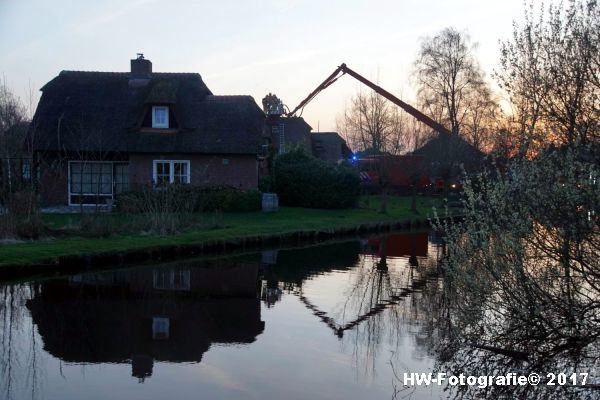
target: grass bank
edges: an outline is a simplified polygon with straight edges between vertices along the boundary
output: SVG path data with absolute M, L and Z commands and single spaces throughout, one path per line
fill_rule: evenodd
M 388 213 L 379 213 L 381 203 L 377 197 L 362 198 L 360 208 L 340 210 L 326 210 L 282 207 L 279 212 L 266 214 L 260 212 L 238 213 L 227 213 L 220 216 L 218 225 L 210 228 L 193 228 L 181 233 L 167 236 L 145 235 L 123 235 L 115 234 L 106 238 L 92 238 L 71 236 L 16 243 L 8 243 L 0 245 L 0 267 L 20 265 L 51 264 L 60 257 L 70 257 L 91 256 L 99 254 L 125 252 L 169 246 L 182 246 L 220 241 L 235 240 L 246 238 L 306 231 L 327 231 L 354 227 L 364 224 L 407 221 L 413 219 L 423 219 L 432 214 L 431 210 L 437 200 L 429 198 L 420 198 L 418 202 L 418 215 L 413 214 L 410 210 L 410 197 L 390 197 L 388 201 Z M 78 214 L 70 215 L 44 215 L 45 224 L 57 231 L 77 223 Z M 127 219 L 127 215 L 107 214 L 98 218 L 106 218 L 107 223 L 117 224 Z

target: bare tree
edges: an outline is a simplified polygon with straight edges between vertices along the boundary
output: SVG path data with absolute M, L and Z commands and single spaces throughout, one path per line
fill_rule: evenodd
M 491 91 L 484 79 L 484 74 L 476 60 L 474 52 L 477 44 L 472 44 L 468 35 L 449 26 L 434 36 L 423 40 L 415 63 L 413 74 L 417 84 L 417 100 L 420 108 L 443 124 L 451 127 L 452 136 L 442 138 L 445 142 L 441 153 L 436 157 L 437 169 L 444 182 L 444 197 L 449 195 L 451 178 L 461 172 L 459 160 L 462 145 L 459 136 L 463 137 L 480 150 L 484 148 L 484 137 L 491 131 L 486 125 L 490 123 L 493 112 L 496 108 Z
M 379 179 L 378 183 L 382 196 L 381 213 L 387 213 L 387 194 L 389 183 L 389 167 L 386 158 L 389 154 L 396 155 L 408 149 L 408 142 L 407 117 L 404 112 L 384 98 L 373 91 L 364 92 L 360 91 L 350 100 L 350 105 L 345 111 L 343 117 L 338 123 L 338 130 L 353 149 L 362 151 L 369 154 L 383 157 L 376 162 L 376 167 Z
M 526 9 L 524 21 L 520 24 L 515 23 L 512 39 L 502 43 L 500 69 L 495 74 L 500 86 L 508 92 L 519 122 L 518 133 L 521 138 L 521 152 L 535 151 L 549 143 L 570 144 L 597 140 L 599 136 L 597 120 L 599 115 L 600 77 L 599 47 L 600 7 L 595 0 L 570 0 L 565 8 L 564 4 L 550 5 L 547 9 L 542 6 L 537 13 L 532 1 Z
M 414 118 L 408 118 L 407 132 L 410 133 L 405 137 L 406 143 L 406 151 L 411 152 L 423 146 L 424 145 L 436 136 L 436 132 L 431 130 L 431 129 Z
M 468 111 L 468 99 L 472 92 L 480 89 L 483 84 L 483 74 L 480 67 L 475 58 L 473 51 L 476 45 L 472 44 L 467 34 L 450 27 L 444 29 L 432 38 L 427 38 L 423 41 L 414 65 L 414 74 L 418 87 L 418 95 L 421 105 L 425 110 L 429 110 L 431 115 L 449 123 L 454 134 L 460 134 L 464 118 Z
M 484 172 L 476 178 L 464 181 L 465 221 L 460 225 L 439 225 L 449 244 L 444 266 L 447 276 L 445 290 L 451 302 L 453 330 L 449 333 L 462 348 L 451 357 L 453 369 L 482 371 L 501 370 L 517 367 L 527 373 L 534 370 L 592 372 L 600 359 L 598 341 L 600 330 L 597 317 L 600 313 L 600 235 L 597 211 L 600 203 L 598 180 L 600 166 L 597 120 L 599 108 L 597 78 L 598 43 L 589 39 L 596 37 L 600 19 L 600 7 L 595 1 L 574 0 L 545 8 L 535 18 L 532 4 L 526 9 L 524 26 L 515 25 L 513 39 L 503 44 L 500 71 L 495 74 L 509 94 L 515 111 L 513 124 L 507 124 L 506 129 L 517 129 L 521 154 L 536 157 L 517 157 L 506 165 L 505 171 Z M 597 393 L 572 386 L 546 392 L 520 388 L 513 391 L 512 398 L 597 398 Z M 489 387 L 488 392 L 466 397 L 503 397 L 506 388 Z M 547 148 L 549 143 L 561 144 L 559 148 Z M 466 393 L 456 393 L 458 399 Z
M 9 89 L 6 82 L 6 78 L 3 78 L 0 82 L 0 131 L 1 149 L 5 154 L 14 150 L 11 146 L 7 146 L 9 143 L 9 139 L 6 135 L 9 129 L 21 122 L 26 121 L 27 117 L 26 109 L 19 98 Z
M 486 172 L 473 180 L 467 179 L 464 187 L 465 221 L 460 225 L 442 224 L 438 226 L 446 235 L 448 250 L 444 263 L 447 297 L 451 299 L 453 329 L 449 333 L 456 345 L 472 347 L 465 352 L 460 351 L 453 356 L 454 362 L 481 371 L 481 366 L 468 366 L 476 359 L 498 361 L 496 368 L 509 361 L 526 360 L 525 371 L 551 370 L 591 372 L 600 359 L 598 341 L 600 330 L 597 317 L 600 312 L 599 294 L 600 290 L 600 236 L 597 211 L 600 200 L 597 181 L 599 160 L 597 146 L 579 146 L 540 151 L 533 160 L 519 156 L 510 164 L 506 175 Z M 526 395 L 522 393 L 511 398 L 586 398 L 561 394 Z M 492 359 L 485 357 L 480 350 L 492 355 Z M 489 388 L 494 393 L 501 388 Z
M 31 186 L 31 153 L 27 152 L 25 148 L 28 125 L 28 117 L 27 112 L 21 101 L 8 87 L 4 77 L 0 82 L 0 233 L 0 237 L 9 237 L 18 236 L 35 237 L 39 234 L 41 223 L 37 211 L 37 198 L 35 192 Z
M 27 120 L 26 110 L 21 101 L 8 87 L 4 77 L 0 82 L 0 176 L 3 186 L 8 186 L 1 189 L 4 190 L 12 191 L 11 185 L 13 180 L 14 161 L 18 158 L 22 157 L 25 129 L 20 129 L 19 125 Z
M 501 109 L 491 89 L 486 85 L 482 85 L 472 92 L 468 100 L 467 110 L 464 121 L 463 137 L 476 148 L 484 152 L 489 152 L 492 146 L 495 132 L 499 130 L 503 118 Z
M 381 154 L 385 153 L 398 154 L 407 150 L 407 140 L 408 136 L 407 123 L 408 119 L 404 112 L 384 98 L 373 91 L 364 92 L 360 91 L 350 100 L 350 104 L 345 111 L 342 118 L 338 120 L 337 128 L 351 148 L 373 154 Z

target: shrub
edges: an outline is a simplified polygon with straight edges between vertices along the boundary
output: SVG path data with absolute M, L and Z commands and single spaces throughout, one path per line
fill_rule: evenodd
M 260 178 L 258 186 L 259 190 L 264 193 L 272 192 L 274 189 L 273 179 L 272 176 L 265 176 Z
M 153 210 L 161 209 L 166 212 L 179 213 L 224 211 L 228 212 L 261 210 L 261 193 L 257 190 L 249 190 L 245 191 L 226 186 L 212 187 L 201 187 L 185 185 L 183 186 L 170 186 L 157 191 L 149 187 L 144 187 L 139 190 L 120 194 L 117 199 L 117 210 L 124 213 L 144 213 Z
M 0 237 L 18 237 L 30 239 L 38 238 L 42 232 L 43 228 L 43 223 L 39 211 L 39 198 L 36 192 L 31 188 L 30 188 L 7 194 L 5 202 L 5 209 L 0 212 Z
M 161 234 L 168 234 L 177 232 L 182 229 L 191 225 L 193 219 L 191 215 L 198 206 L 199 198 L 199 194 L 192 187 L 176 185 L 171 185 L 155 189 L 149 186 L 140 187 L 138 191 L 125 193 L 120 194 L 117 199 L 117 210 L 125 213 L 138 214 L 142 214 L 143 218 L 133 218 L 131 223 L 136 222 L 134 225 L 141 229 Z
M 275 159 L 273 171 L 273 186 L 283 205 L 316 208 L 348 208 L 356 205 L 360 191 L 360 180 L 356 171 L 350 166 L 346 164 L 336 165 L 324 162 L 304 153 L 303 149 L 299 148 L 279 156 Z
M 249 190 L 245 191 L 225 186 L 216 187 L 198 188 L 201 198 L 199 211 L 206 212 L 212 212 L 218 210 L 229 212 L 253 211 L 260 210 L 261 206 L 261 193 L 257 190 Z
M 257 190 L 237 191 L 233 190 L 230 195 L 227 202 L 222 209 L 223 211 L 236 212 L 242 212 L 257 211 L 261 209 L 262 205 L 262 196 L 261 192 Z
M 79 225 L 79 234 L 85 237 L 109 237 L 116 233 L 122 233 L 126 230 L 123 225 L 118 223 L 117 219 L 105 213 L 91 212 L 83 212 L 80 214 Z

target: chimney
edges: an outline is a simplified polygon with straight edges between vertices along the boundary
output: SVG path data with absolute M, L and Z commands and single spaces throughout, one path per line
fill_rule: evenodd
M 152 71 L 152 64 L 149 60 L 145 59 L 143 53 L 138 53 L 137 58 L 131 61 L 131 78 L 150 78 Z

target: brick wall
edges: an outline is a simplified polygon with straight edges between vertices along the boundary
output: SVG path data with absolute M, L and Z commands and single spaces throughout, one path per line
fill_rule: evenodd
M 190 160 L 190 184 L 195 185 L 225 185 L 243 189 L 255 189 L 258 185 L 258 166 L 255 155 L 224 155 L 158 154 L 130 154 L 129 159 L 130 188 L 134 189 L 136 185 L 148 185 L 152 183 L 153 173 L 153 160 Z M 68 204 L 68 159 L 46 156 L 40 165 L 40 192 L 43 206 L 60 206 Z
M 242 189 L 250 189 L 257 188 L 258 182 L 258 167 L 255 155 L 209 155 L 175 154 L 130 154 L 130 161 L 129 168 L 131 185 L 147 185 L 152 183 L 153 173 L 153 160 L 190 160 L 190 184 L 195 185 L 209 186 L 218 185 L 227 185 Z

